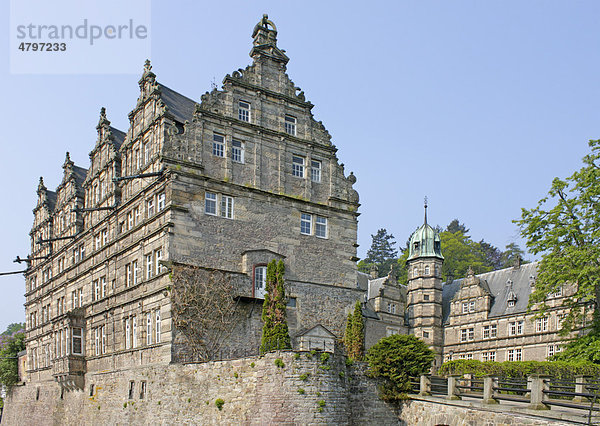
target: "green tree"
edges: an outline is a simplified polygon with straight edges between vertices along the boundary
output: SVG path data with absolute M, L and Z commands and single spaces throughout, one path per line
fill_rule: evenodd
M 442 276 L 445 281 L 448 277 L 461 278 L 465 276 L 470 266 L 476 273 L 481 273 L 493 270 L 490 266 L 486 265 L 485 256 L 478 244 L 473 241 L 461 231 L 453 232 L 445 231 L 440 234 L 441 244 L 441 249 L 444 256 L 444 263 L 442 267 Z
M 353 360 L 361 360 L 363 356 L 364 346 L 364 325 L 361 305 L 361 301 L 357 301 L 354 310 L 348 314 L 346 328 L 344 338 L 344 343 L 348 357 Z
M 382 339 L 369 350 L 366 357 L 369 365 L 369 374 L 375 377 L 381 377 L 387 380 L 382 389 L 382 397 L 387 400 L 404 399 L 411 388 L 410 379 L 428 371 L 434 358 L 434 353 L 423 341 L 412 335 L 392 335 Z
M 25 323 L 11 323 L 7 328 L 2 334 L 3 335 L 7 335 L 9 336 L 17 332 L 21 331 L 25 329 Z
M 10 335 L 8 335 L 3 333 L 0 345 L 0 383 L 7 386 L 13 385 L 18 382 L 18 361 L 17 359 L 18 353 L 25 349 L 24 339 L 25 339 L 24 329 L 22 328 Z
M 262 354 L 272 350 L 287 349 L 291 348 L 286 312 L 286 300 L 284 284 L 284 278 L 285 268 L 282 260 L 277 262 L 273 260 L 267 265 L 266 291 L 262 313 L 263 326 L 260 350 Z
M 466 236 L 468 236 L 469 229 L 462 223 L 460 223 L 459 219 L 455 218 L 457 219 L 453 219 L 447 227 L 446 230 L 447 231 L 451 233 L 455 233 L 460 232 Z
M 539 266 L 534 290 L 529 299 L 531 305 L 539 303 L 542 310 L 548 309 L 545 302 L 549 294 L 554 293 L 565 284 L 573 287 L 573 294 L 564 298 L 563 305 L 570 307 L 570 313 L 562 324 L 565 331 L 583 325 L 586 312 L 591 308 L 594 312 L 591 330 L 593 335 L 600 335 L 600 310 L 598 304 L 600 296 L 600 141 L 593 140 L 589 142 L 591 152 L 583 158 L 583 167 L 565 179 L 554 178 L 548 196 L 542 198 L 534 208 L 521 210 L 521 219 L 515 221 L 521 229 L 521 235 L 527 240 L 527 247 L 531 253 L 543 256 Z
M 377 268 L 379 277 L 386 276 L 389 272 L 391 266 L 396 264 L 397 260 L 398 250 L 394 247 L 396 243 L 393 235 L 388 233 L 386 229 L 380 228 L 375 235 L 371 235 L 372 239 L 372 243 L 365 259 L 361 260 L 358 265 L 360 270 L 363 272 L 369 273 L 374 264 Z

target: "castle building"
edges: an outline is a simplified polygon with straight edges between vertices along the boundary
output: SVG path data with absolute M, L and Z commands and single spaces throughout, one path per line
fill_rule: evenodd
M 174 264 L 220 273 L 234 285 L 237 318 L 220 349 L 221 358 L 258 352 L 262 327 L 261 308 L 264 296 L 267 264 L 273 259 L 284 260 L 290 334 L 309 348 L 311 329 L 319 342 L 342 335 L 346 314 L 363 293 L 357 286 L 356 254 L 359 196 L 352 187 L 357 179 L 339 163 L 329 132 L 311 115 L 313 106 L 286 73 L 287 55 L 278 47 L 276 26 L 265 16 L 253 30 L 252 64 L 225 77 L 222 89 L 205 93 L 198 103 L 159 83 L 148 60 L 139 81 L 140 95 L 129 116 L 129 127 L 125 132 L 112 127 L 105 109 L 101 110 L 88 170 L 74 165 L 67 152 L 62 182 L 54 192 L 47 189 L 41 177 L 31 236 L 31 252 L 26 278 L 26 314 L 27 380 L 39 383 L 56 381 L 66 390 L 94 383 L 103 372 L 190 360 L 189 337 L 175 324 L 172 295 L 177 289 L 169 274 Z
M 368 294 L 363 310 L 367 327 L 366 346 L 370 347 L 385 335 L 401 333 L 413 334 L 426 342 L 436 352 L 434 367 L 445 361 L 460 359 L 474 359 L 482 361 L 510 361 L 533 360 L 542 361 L 560 351 L 565 342 L 576 335 L 565 336 L 560 334 L 561 323 L 569 311 L 562 306 L 563 298 L 571 294 L 572 288 L 566 284 L 546 301 L 548 308 L 542 316 L 535 305 L 528 311 L 529 297 L 534 290 L 538 263 L 521 264 L 520 259 L 513 267 L 476 275 L 469 269 L 467 277 L 442 283 L 442 267 L 444 259 L 441 250 L 441 241 L 438 232 L 427 223 L 427 206 L 425 206 L 425 222 L 410 236 L 407 262 L 408 286 L 398 284 L 393 274 L 382 278 L 373 278 L 359 271 L 359 281 Z

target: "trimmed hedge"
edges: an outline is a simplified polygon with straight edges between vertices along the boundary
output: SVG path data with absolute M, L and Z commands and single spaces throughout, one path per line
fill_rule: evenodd
M 456 360 L 444 363 L 438 372 L 439 375 L 466 374 L 472 374 L 476 376 L 493 375 L 500 377 L 517 378 L 525 378 L 529 375 L 534 374 L 547 375 L 560 380 L 572 380 L 577 376 L 582 375 L 591 376 L 596 378 L 600 377 L 600 365 L 585 361 L 526 361 L 484 362 L 476 360 Z

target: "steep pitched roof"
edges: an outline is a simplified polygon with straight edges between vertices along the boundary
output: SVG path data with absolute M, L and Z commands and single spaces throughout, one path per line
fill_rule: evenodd
M 111 132 L 114 137 L 114 141 L 113 142 L 117 151 L 119 150 L 125 139 L 126 133 L 122 131 L 111 126 L 109 127 Z
M 532 262 L 534 263 L 524 264 L 519 267 L 511 267 L 477 275 L 481 282 L 481 285 L 488 288 L 493 298 L 489 314 L 490 318 L 511 314 L 526 312 L 529 299 L 532 289 L 531 283 L 537 275 L 538 262 Z M 450 303 L 462 285 L 463 279 L 459 279 L 443 284 L 442 295 L 443 323 L 447 322 L 450 311 Z M 509 307 L 507 303 L 511 292 L 516 296 L 514 307 Z
M 196 102 L 189 98 L 179 93 L 160 83 L 157 83 L 161 94 L 160 97 L 168 108 L 167 112 L 171 114 L 177 121 L 183 123 L 187 120 L 191 122 L 195 109 Z

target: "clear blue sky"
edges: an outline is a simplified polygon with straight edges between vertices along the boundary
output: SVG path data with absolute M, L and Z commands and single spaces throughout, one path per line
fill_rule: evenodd
M 430 198 L 429 222 L 445 226 L 455 217 L 468 225 L 475 240 L 483 239 L 502 248 L 511 241 L 521 242 L 512 220 L 519 217 L 521 207 L 532 207 L 545 194 L 554 176 L 565 177 L 581 165 L 580 160 L 587 151 L 587 139 L 600 138 L 600 41 L 598 1 L 399 1 L 358 2 L 338 1 L 234 1 L 224 2 L 186 1 L 152 2 L 151 59 L 159 81 L 196 100 L 227 74 L 250 63 L 251 30 L 265 12 L 279 27 L 279 45 L 289 56 L 288 74 L 315 105 L 314 114 L 329 129 L 347 172 L 354 171 L 361 200 L 359 223 L 359 256 L 364 256 L 377 229 L 385 226 L 402 245 L 422 219 L 423 196 Z M 143 66 L 136 75 L 10 75 L 8 61 L 9 2 L 1 2 L 0 13 L 3 31 L 0 35 L 1 143 L 0 187 L 2 239 L 0 247 L 0 271 L 19 270 L 11 259 L 29 254 L 29 235 L 39 175 L 52 190 L 60 183 L 65 152 L 80 166 L 88 167 L 100 107 L 105 106 L 112 124 L 126 131 L 128 112 L 134 107 L 138 94 L 137 82 Z M 21 276 L 1 277 L 0 331 L 10 323 L 24 320 L 24 283 Z

